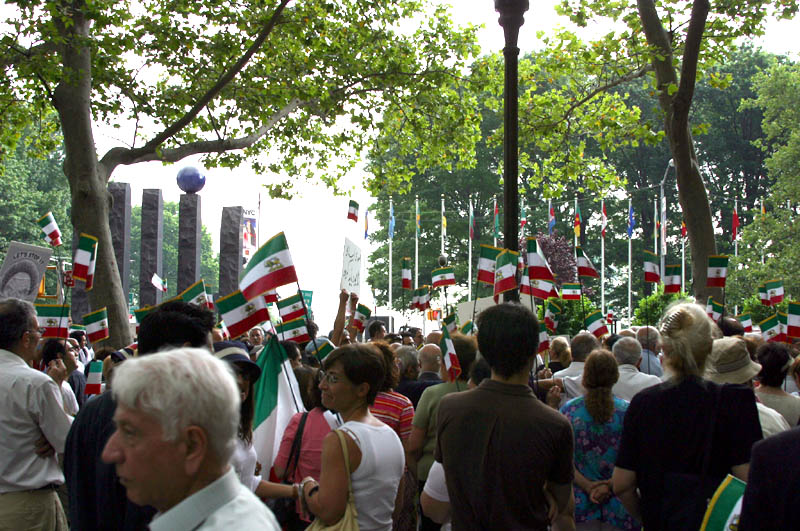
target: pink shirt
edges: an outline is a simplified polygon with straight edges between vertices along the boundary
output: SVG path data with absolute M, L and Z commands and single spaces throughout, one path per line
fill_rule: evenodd
M 299 456 L 296 469 L 293 477 L 288 477 L 286 481 L 299 482 L 306 476 L 310 476 L 317 480 L 320 478 L 322 445 L 324 437 L 332 430 L 324 416 L 322 408 L 314 408 L 308 415 L 303 431 Z M 296 413 L 291 419 L 284 432 L 279 451 L 274 463 L 275 468 L 286 468 L 293 441 L 303 413 Z

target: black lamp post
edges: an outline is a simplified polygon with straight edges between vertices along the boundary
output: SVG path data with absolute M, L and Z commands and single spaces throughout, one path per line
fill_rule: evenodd
M 519 252 L 518 223 L 519 206 L 518 187 L 518 61 L 519 49 L 517 45 L 519 30 L 524 21 L 523 14 L 529 7 L 529 0 L 494 0 L 495 8 L 500 14 L 499 23 L 504 28 L 505 42 L 504 52 L 505 66 L 504 108 L 504 247 Z M 504 301 L 519 300 L 519 294 L 517 290 L 504 293 Z

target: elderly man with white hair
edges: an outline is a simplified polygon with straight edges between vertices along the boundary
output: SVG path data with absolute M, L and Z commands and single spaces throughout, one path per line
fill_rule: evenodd
M 237 435 L 240 401 L 236 380 L 228 366 L 203 349 L 180 348 L 127 361 L 115 370 L 113 393 L 117 406 L 114 416 L 116 430 L 108 441 L 102 455 L 104 462 L 113 464 L 129 499 L 136 504 L 153 506 L 159 511 L 148 527 L 152 531 L 247 529 L 281 529 L 271 511 L 248 489 L 242 485 L 229 463 Z
M 629 402 L 640 390 L 662 383 L 659 377 L 640 372 L 639 367 L 642 360 L 642 348 L 638 341 L 631 337 L 623 337 L 614 343 L 612 350 L 618 365 L 619 375 L 618 381 L 612 388 L 613 395 Z
M 664 374 L 658 355 L 661 347 L 661 339 L 660 334 L 657 329 L 651 326 L 643 326 L 637 330 L 636 337 L 642 348 L 642 361 L 639 367 L 641 372 L 662 378 Z

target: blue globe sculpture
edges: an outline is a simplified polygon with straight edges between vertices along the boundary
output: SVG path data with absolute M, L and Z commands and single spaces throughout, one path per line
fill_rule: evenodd
M 206 178 L 197 168 L 189 166 L 181 169 L 177 175 L 177 184 L 182 191 L 189 194 L 197 193 L 204 187 Z

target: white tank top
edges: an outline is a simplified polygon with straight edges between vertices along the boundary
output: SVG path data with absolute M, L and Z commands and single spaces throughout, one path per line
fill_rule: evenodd
M 391 530 L 395 498 L 405 465 L 405 457 L 402 445 L 395 431 L 386 425 L 374 426 L 359 422 L 348 421 L 339 428 L 352 438 L 363 454 L 358 468 L 350 475 L 358 517 L 360 531 L 381 530 Z

